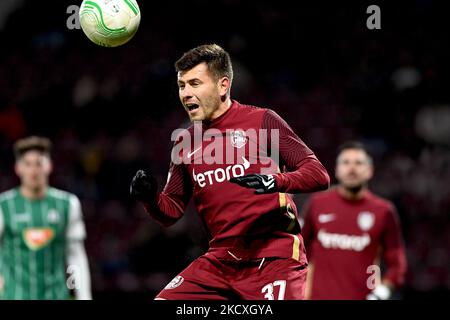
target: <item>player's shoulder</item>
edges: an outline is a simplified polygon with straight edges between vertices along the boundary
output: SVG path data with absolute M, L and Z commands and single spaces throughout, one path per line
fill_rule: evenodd
M 0 202 L 7 201 L 11 199 L 12 199 L 18 195 L 18 190 L 17 188 L 14 188 L 7 190 L 0 193 Z
M 53 187 L 49 187 L 48 192 L 48 196 L 55 199 L 59 200 L 68 201 L 77 201 L 78 199 L 78 197 L 73 193 L 63 190 Z
M 336 185 L 329 188 L 329 189 L 321 191 L 315 192 L 310 196 L 310 202 L 316 202 L 329 201 L 333 199 L 338 197 Z
M 371 202 L 380 206 L 387 207 L 389 207 L 393 205 L 392 201 L 374 193 L 372 191 L 368 191 L 367 193 L 367 197 Z
M 240 102 L 234 100 L 233 102 L 235 103 L 236 107 L 237 110 L 242 113 L 246 113 L 249 115 L 255 115 L 260 114 L 258 115 L 263 115 L 272 110 L 266 107 L 258 106 L 257 106 L 249 104 L 240 103 Z
M 236 109 L 239 111 L 239 115 L 244 117 L 248 119 L 259 120 L 262 122 L 262 126 L 268 128 L 290 127 L 289 126 L 286 121 L 275 111 L 271 108 L 263 106 L 258 106 L 246 104 L 238 104 Z
M 372 207 L 378 208 L 380 212 L 391 213 L 396 212 L 395 206 L 393 202 L 389 200 L 370 191 L 368 191 L 368 195 L 367 198 L 370 202 Z
M 172 141 L 174 141 L 174 145 L 176 145 L 183 141 L 192 140 L 193 136 L 194 136 L 195 126 L 197 125 L 201 125 L 201 123 L 194 122 L 194 123 L 189 124 L 187 127 L 178 129 L 173 132 Z

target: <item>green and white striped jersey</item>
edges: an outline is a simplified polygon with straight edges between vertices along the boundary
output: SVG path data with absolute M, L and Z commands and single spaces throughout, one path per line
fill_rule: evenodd
M 66 283 L 66 245 L 68 241 L 84 239 L 86 234 L 79 199 L 73 194 L 49 187 L 44 198 L 36 200 L 24 199 L 18 187 L 0 194 L 0 271 L 4 279 L 3 299 L 69 299 L 70 295 Z

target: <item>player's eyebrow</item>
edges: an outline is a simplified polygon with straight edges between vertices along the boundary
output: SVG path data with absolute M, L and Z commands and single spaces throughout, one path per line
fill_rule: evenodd
M 193 78 L 189 79 L 185 81 L 180 79 L 178 80 L 178 84 L 183 84 L 188 83 L 192 84 L 193 83 L 203 83 L 201 82 L 203 81 L 198 78 Z

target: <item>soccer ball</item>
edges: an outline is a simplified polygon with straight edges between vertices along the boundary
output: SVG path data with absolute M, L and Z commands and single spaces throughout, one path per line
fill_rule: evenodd
M 83 31 L 90 40 L 98 45 L 106 47 L 114 47 L 122 45 L 129 41 L 135 34 L 139 26 L 141 16 L 138 4 L 135 0 L 84 0 L 80 8 L 79 13 L 80 23 Z

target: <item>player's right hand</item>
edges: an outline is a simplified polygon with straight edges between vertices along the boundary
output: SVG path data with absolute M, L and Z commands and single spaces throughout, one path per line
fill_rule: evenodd
M 135 199 L 142 202 L 147 203 L 153 201 L 156 196 L 157 190 L 157 182 L 155 178 L 150 174 L 142 170 L 138 170 L 132 180 L 130 187 L 130 195 Z
M 383 284 L 380 284 L 370 293 L 367 295 L 366 300 L 386 300 L 390 298 L 391 294 L 391 289 L 387 286 Z
M 277 191 L 276 181 L 272 175 L 267 175 L 257 174 L 253 173 L 248 175 L 237 177 L 233 177 L 229 180 L 231 183 L 235 183 L 243 187 L 256 189 L 255 194 L 262 194 L 273 193 Z

